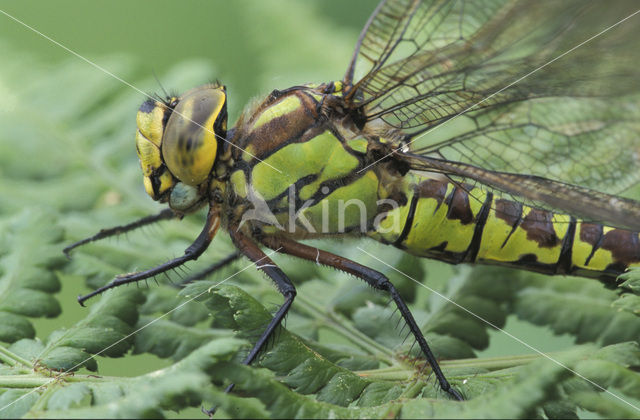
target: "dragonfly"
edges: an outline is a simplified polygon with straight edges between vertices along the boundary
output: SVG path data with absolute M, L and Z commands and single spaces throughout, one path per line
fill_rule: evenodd
M 620 195 L 640 181 L 640 111 L 638 49 L 629 43 L 640 35 L 633 2 L 617 2 L 604 10 L 592 2 L 420 0 L 384 0 L 376 7 L 361 33 L 343 79 L 273 90 L 266 98 L 245 109 L 233 127 L 227 128 L 227 88 L 219 83 L 203 85 L 178 96 L 150 98 L 139 107 L 135 140 L 146 193 L 169 208 L 126 225 L 107 229 L 65 248 L 67 254 L 79 245 L 208 208 L 203 230 L 181 256 L 148 270 L 122 275 L 79 299 L 80 303 L 109 289 L 153 277 L 200 257 L 220 229 L 228 234 L 238 251 L 213 265 L 210 272 L 240 257 L 248 257 L 274 284 L 285 299 L 242 363 L 251 365 L 295 302 L 296 288 L 285 272 L 264 251 L 268 249 L 347 272 L 390 296 L 410 330 L 443 391 L 453 400 L 463 400 L 463 392 L 449 383 L 402 296 L 383 272 L 303 242 L 316 238 L 374 240 L 418 256 L 453 263 L 495 264 L 554 275 L 576 275 L 596 278 L 612 286 L 627 268 L 640 266 L 640 203 Z

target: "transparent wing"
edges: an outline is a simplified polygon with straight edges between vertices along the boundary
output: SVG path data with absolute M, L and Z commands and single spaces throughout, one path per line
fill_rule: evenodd
M 638 3 L 625 1 L 603 2 L 573 1 L 427 0 L 423 1 L 395 0 L 381 3 L 363 31 L 345 80 L 348 84 L 359 71 L 363 74 L 346 96 L 347 105 L 360 111 L 373 129 L 395 130 L 405 134 L 413 153 L 471 164 L 489 170 L 541 176 L 565 183 L 574 183 L 598 190 L 617 193 L 638 182 L 640 177 L 640 96 L 639 48 L 634 44 L 640 35 L 640 15 L 629 17 L 640 8 Z
M 585 187 L 615 194 L 620 193 L 640 181 L 640 98 L 628 98 L 621 100 L 593 98 L 557 97 L 532 99 L 515 104 L 473 112 L 463 116 L 449 126 L 433 132 L 428 146 L 410 147 L 414 153 L 455 161 L 466 162 L 486 169 L 540 176 L 567 183 L 578 184 Z

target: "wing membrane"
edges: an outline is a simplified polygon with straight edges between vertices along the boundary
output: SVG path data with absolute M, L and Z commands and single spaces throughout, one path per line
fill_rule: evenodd
M 640 205 L 633 201 L 613 196 L 640 182 L 640 49 L 635 44 L 640 34 L 639 3 L 621 0 L 607 3 L 589 1 L 429 0 L 387 0 L 379 5 L 364 29 L 345 79 L 347 87 L 359 71 L 363 75 L 346 94 L 347 106 L 360 111 L 365 117 L 370 132 L 392 138 L 403 138 L 410 142 L 409 153 L 399 153 L 415 169 L 442 173 L 457 182 L 472 183 L 498 194 L 531 205 L 618 227 L 640 230 Z
M 580 1 L 481 1 L 398 0 L 382 2 L 364 29 L 346 80 L 359 70 L 364 70 L 364 75 L 347 95 L 348 104 L 362 109 L 369 122 L 385 121 L 387 127 L 403 132 L 411 139 L 414 152 L 468 163 L 491 170 L 536 175 L 618 193 L 639 181 L 640 159 L 636 159 L 640 143 L 638 123 L 640 114 L 638 97 L 640 50 L 634 44 L 640 34 L 639 15 L 599 36 L 595 35 L 633 13 L 638 3 L 622 1 L 608 3 Z M 453 117 L 457 120 L 442 126 Z
M 612 193 L 620 193 L 640 181 L 640 99 L 612 100 L 593 98 L 558 97 L 533 99 L 511 105 L 466 114 L 448 127 L 444 126 L 424 140 L 432 143 L 425 146 L 412 148 L 412 153 L 438 156 L 443 159 L 465 162 L 488 169 L 539 176 Z
M 354 61 L 345 79 L 350 78 L 359 61 L 369 65 L 368 71 L 355 85 L 347 97 L 356 106 L 363 107 L 369 121 L 380 117 L 396 129 L 427 129 L 469 108 L 484 108 L 535 97 L 575 94 L 580 96 L 611 95 L 627 92 L 630 84 L 635 84 L 637 75 L 636 64 L 639 55 L 631 42 L 640 33 L 631 22 L 585 43 L 600 30 L 614 24 L 634 11 L 635 3 L 617 2 L 620 10 L 583 1 L 558 1 L 438 0 L 398 0 L 383 2 L 365 29 Z M 569 51 L 571 55 L 558 64 L 553 62 Z M 583 42 L 589 47 L 578 47 Z

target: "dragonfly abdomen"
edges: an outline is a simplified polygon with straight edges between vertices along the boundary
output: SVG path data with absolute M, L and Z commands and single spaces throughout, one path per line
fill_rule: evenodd
M 456 264 L 464 262 L 502 265 L 550 274 L 572 274 L 611 280 L 631 266 L 640 266 L 640 242 L 638 233 L 580 221 L 570 216 L 530 207 L 515 201 L 495 197 L 492 193 L 465 185 L 460 185 L 444 180 L 416 176 L 414 181 L 409 183 L 407 194 L 410 198 L 406 205 L 391 210 L 371 234 L 375 239 L 392 244 L 415 255 L 437 259 Z

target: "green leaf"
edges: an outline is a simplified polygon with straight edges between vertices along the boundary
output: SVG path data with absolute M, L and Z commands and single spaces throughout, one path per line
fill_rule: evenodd
M 71 383 L 52 394 L 48 402 L 47 407 L 49 411 L 66 410 L 90 406 L 92 396 L 90 387 L 85 384 L 79 383 Z
M 36 402 L 39 397 L 39 395 L 28 390 L 16 389 L 10 389 L 0 394 L 0 407 L 3 407 L 2 414 L 2 418 L 20 418 L 24 416 Z
M 637 316 L 640 316 L 640 296 L 629 294 L 624 294 L 616 300 L 612 302 L 612 307 L 620 310 L 629 312 Z
M 163 358 L 170 357 L 175 360 L 180 360 L 196 349 L 210 341 L 222 337 L 228 337 L 232 335 L 229 331 L 224 330 L 218 331 L 206 328 L 186 327 L 180 324 L 166 320 L 148 317 L 142 317 L 139 322 L 137 327 L 140 331 L 135 337 L 135 346 L 134 353 L 151 353 Z
M 55 317 L 61 312 L 60 305 L 52 295 L 59 290 L 60 285 L 53 271 L 64 263 L 59 244 L 62 239 L 62 231 L 57 225 L 56 219 L 52 213 L 34 208 L 25 210 L 8 219 L 0 220 L 0 253 L 0 287 L 2 291 L 0 297 L 0 341 L 13 342 L 23 338 L 32 338 L 35 330 L 25 317 Z
M 35 331 L 31 323 L 24 317 L 6 312 L 0 312 L 0 341 L 5 341 L 9 342 L 13 341 L 17 341 L 23 338 L 30 338 L 35 336 Z
M 195 302 L 185 302 L 177 298 L 177 289 L 166 287 L 160 287 L 152 290 L 148 293 L 146 303 L 140 308 L 141 314 L 158 316 L 168 313 L 168 318 L 172 321 L 185 326 L 193 326 L 198 323 L 209 318 L 209 314 L 206 308 L 202 305 Z
M 621 288 L 627 289 L 637 294 L 640 293 L 640 269 L 633 268 L 619 276 L 619 279 L 623 282 L 618 286 Z
M 463 404 L 452 402 L 446 405 L 434 405 L 431 398 L 438 397 L 432 384 L 419 379 L 417 384 L 409 380 L 414 374 L 398 359 L 392 367 L 359 372 L 360 379 L 351 375 L 321 356 L 325 350 L 312 340 L 303 341 L 286 331 L 280 331 L 277 342 L 260 357 L 260 365 L 268 368 L 272 373 L 261 373 L 257 370 L 227 369 L 217 372 L 228 381 L 233 381 L 243 394 L 260 399 L 273 416 L 304 416 L 311 411 L 318 417 L 330 413 L 346 417 L 371 415 L 381 416 L 393 413 L 402 417 L 431 416 L 438 417 L 517 417 L 543 414 L 564 417 L 575 417 L 576 402 L 570 402 L 562 389 L 562 384 L 573 379 L 569 368 L 580 372 L 594 369 L 587 374 L 606 386 L 627 386 L 627 393 L 635 392 L 633 367 L 638 363 L 636 343 L 617 344 L 595 352 L 591 349 L 581 349 L 560 358 L 560 364 L 544 360 L 531 364 L 517 358 L 512 361 L 512 367 L 483 369 L 471 359 L 467 364 L 455 363 L 456 368 L 449 371 L 449 377 L 472 401 Z M 186 289 L 182 295 L 198 298 L 213 311 L 214 323 L 233 326 L 242 336 L 251 337 L 257 326 L 268 322 L 270 315 L 257 301 L 237 287 L 223 286 L 213 289 L 214 282 L 200 282 Z M 617 377 L 594 377 L 595 373 L 603 370 Z M 341 411 L 340 407 L 363 407 L 360 411 Z M 374 412 L 364 407 L 375 408 Z M 411 399 L 397 401 L 403 397 Z
M 605 345 L 637 339 L 640 335 L 640 323 L 632 311 L 612 310 L 612 306 L 619 306 L 622 302 L 616 302 L 619 298 L 618 292 L 604 288 L 597 282 L 574 277 L 566 277 L 559 281 L 550 281 L 548 277 L 528 273 L 518 290 L 514 307 L 519 317 L 540 325 L 550 325 L 556 333 L 570 333 L 575 335 L 577 342 L 597 341 Z
M 638 376 L 638 270 L 623 274 L 619 289 L 609 290 L 594 280 L 530 275 L 492 267 L 455 267 L 418 259 L 393 248 L 364 241 L 343 244 L 333 238 L 313 244 L 386 273 L 408 303 L 452 385 L 464 394 L 466 402 L 453 402 L 441 391 L 388 296 L 343 273 L 277 254 L 272 257 L 292 279 L 299 292 L 285 323 L 251 367 L 240 364 L 283 300 L 268 280 L 244 259 L 178 293 L 170 282 L 178 283 L 190 273 L 173 272 L 146 285 L 123 287 L 89 301 L 90 310 L 78 308 L 74 296 L 111 281 L 117 274 L 151 267 L 183 253 L 202 229 L 201 213 L 74 249 L 70 263 L 60 253 L 63 247 L 107 227 L 124 224 L 162 208 L 145 195 L 134 147 L 135 114 L 144 96 L 75 59 L 50 65 L 29 56 L 26 49 L 0 44 L 0 94 L 0 289 L 0 417 L 80 417 L 84 418 L 198 416 L 200 407 L 218 406 L 220 417 L 260 418 L 391 417 L 526 417 L 575 418 L 577 409 L 587 409 L 606 417 L 637 417 Z M 185 90 L 220 76 L 228 85 L 230 114 L 238 116 L 248 96 L 308 81 L 322 81 L 342 75 L 359 29 L 342 30 L 319 11 L 329 6 L 287 1 L 271 4 L 246 3 L 247 11 L 226 22 L 218 18 L 210 30 L 235 27 L 243 37 L 199 37 L 177 26 L 183 15 L 171 17 L 172 36 L 188 32 L 195 45 L 207 45 L 202 54 L 218 60 L 218 70 L 202 60 L 180 62 L 158 77 L 172 92 Z M 545 344 L 508 327 L 507 316 L 516 313 L 525 321 L 552 328 L 592 347 L 563 349 L 550 357 L 621 398 L 617 398 L 536 353 L 496 345 L 494 327 L 506 327 L 509 333 L 538 348 Z M 146 92 L 159 89 L 151 75 L 140 81 L 138 72 L 150 73 L 135 59 L 96 56 L 92 60 Z M 185 268 L 195 273 L 229 254 L 234 247 L 221 232 L 206 253 Z M 250 58 L 233 71 L 222 70 L 227 58 Z M 362 252 L 359 247 L 385 259 L 397 272 Z M 353 19 L 345 10 L 354 6 L 341 2 L 339 17 Z M 169 43 L 161 42 L 166 60 L 173 61 Z M 272 35 L 287 47 L 276 51 Z M 274 34 L 258 30 L 268 22 Z M 230 383 L 237 384 L 231 394 L 223 392 Z M 87 375 L 85 370 L 99 371 L 102 376 Z M 332 54 L 318 54 L 330 45 Z M 98 352 L 116 360 L 94 357 Z M 291 62 L 291 51 L 301 52 Z
M 138 290 L 130 289 L 120 289 L 103 295 L 97 304 L 92 307 L 88 316 L 72 327 L 57 330 L 51 333 L 47 341 L 43 344 L 35 340 L 23 339 L 11 346 L 10 350 L 33 362 L 51 369 L 64 371 L 75 370 L 83 366 L 92 371 L 98 370 L 96 362 L 90 355 L 95 354 L 101 354 L 112 357 L 118 357 L 122 355 L 131 347 L 133 339 L 127 337 L 133 332 L 137 317 L 137 307 L 143 300 L 143 296 Z
M 597 413 L 604 418 L 626 418 L 631 419 L 638 418 L 637 408 L 640 403 L 639 398 L 631 398 L 619 399 L 608 394 L 602 393 L 598 394 L 586 393 L 578 393 L 571 396 L 585 409 Z M 612 389 L 612 394 L 619 394 L 616 390 Z
M 128 418 L 157 417 L 162 415 L 162 409 L 171 409 L 175 410 L 192 405 L 197 405 L 206 398 L 211 398 L 211 393 L 207 391 L 209 387 L 210 378 L 202 372 L 217 369 L 218 364 L 227 362 L 235 353 L 243 342 L 233 339 L 220 339 L 211 342 L 194 352 L 188 357 L 168 368 L 123 381 L 115 381 L 105 378 L 88 380 L 82 385 L 74 383 L 69 387 L 58 387 L 48 400 L 46 412 L 34 412 L 47 418 L 63 417 L 106 418 Z M 89 407 L 85 402 L 89 393 L 97 398 L 94 404 Z M 78 380 L 77 375 L 73 380 Z
M 605 347 L 597 352 L 587 360 L 582 361 L 576 365 L 577 372 L 588 378 L 602 387 L 613 387 L 630 396 L 635 396 L 640 395 L 640 376 L 636 371 L 640 366 L 640 347 L 637 342 L 629 342 Z

